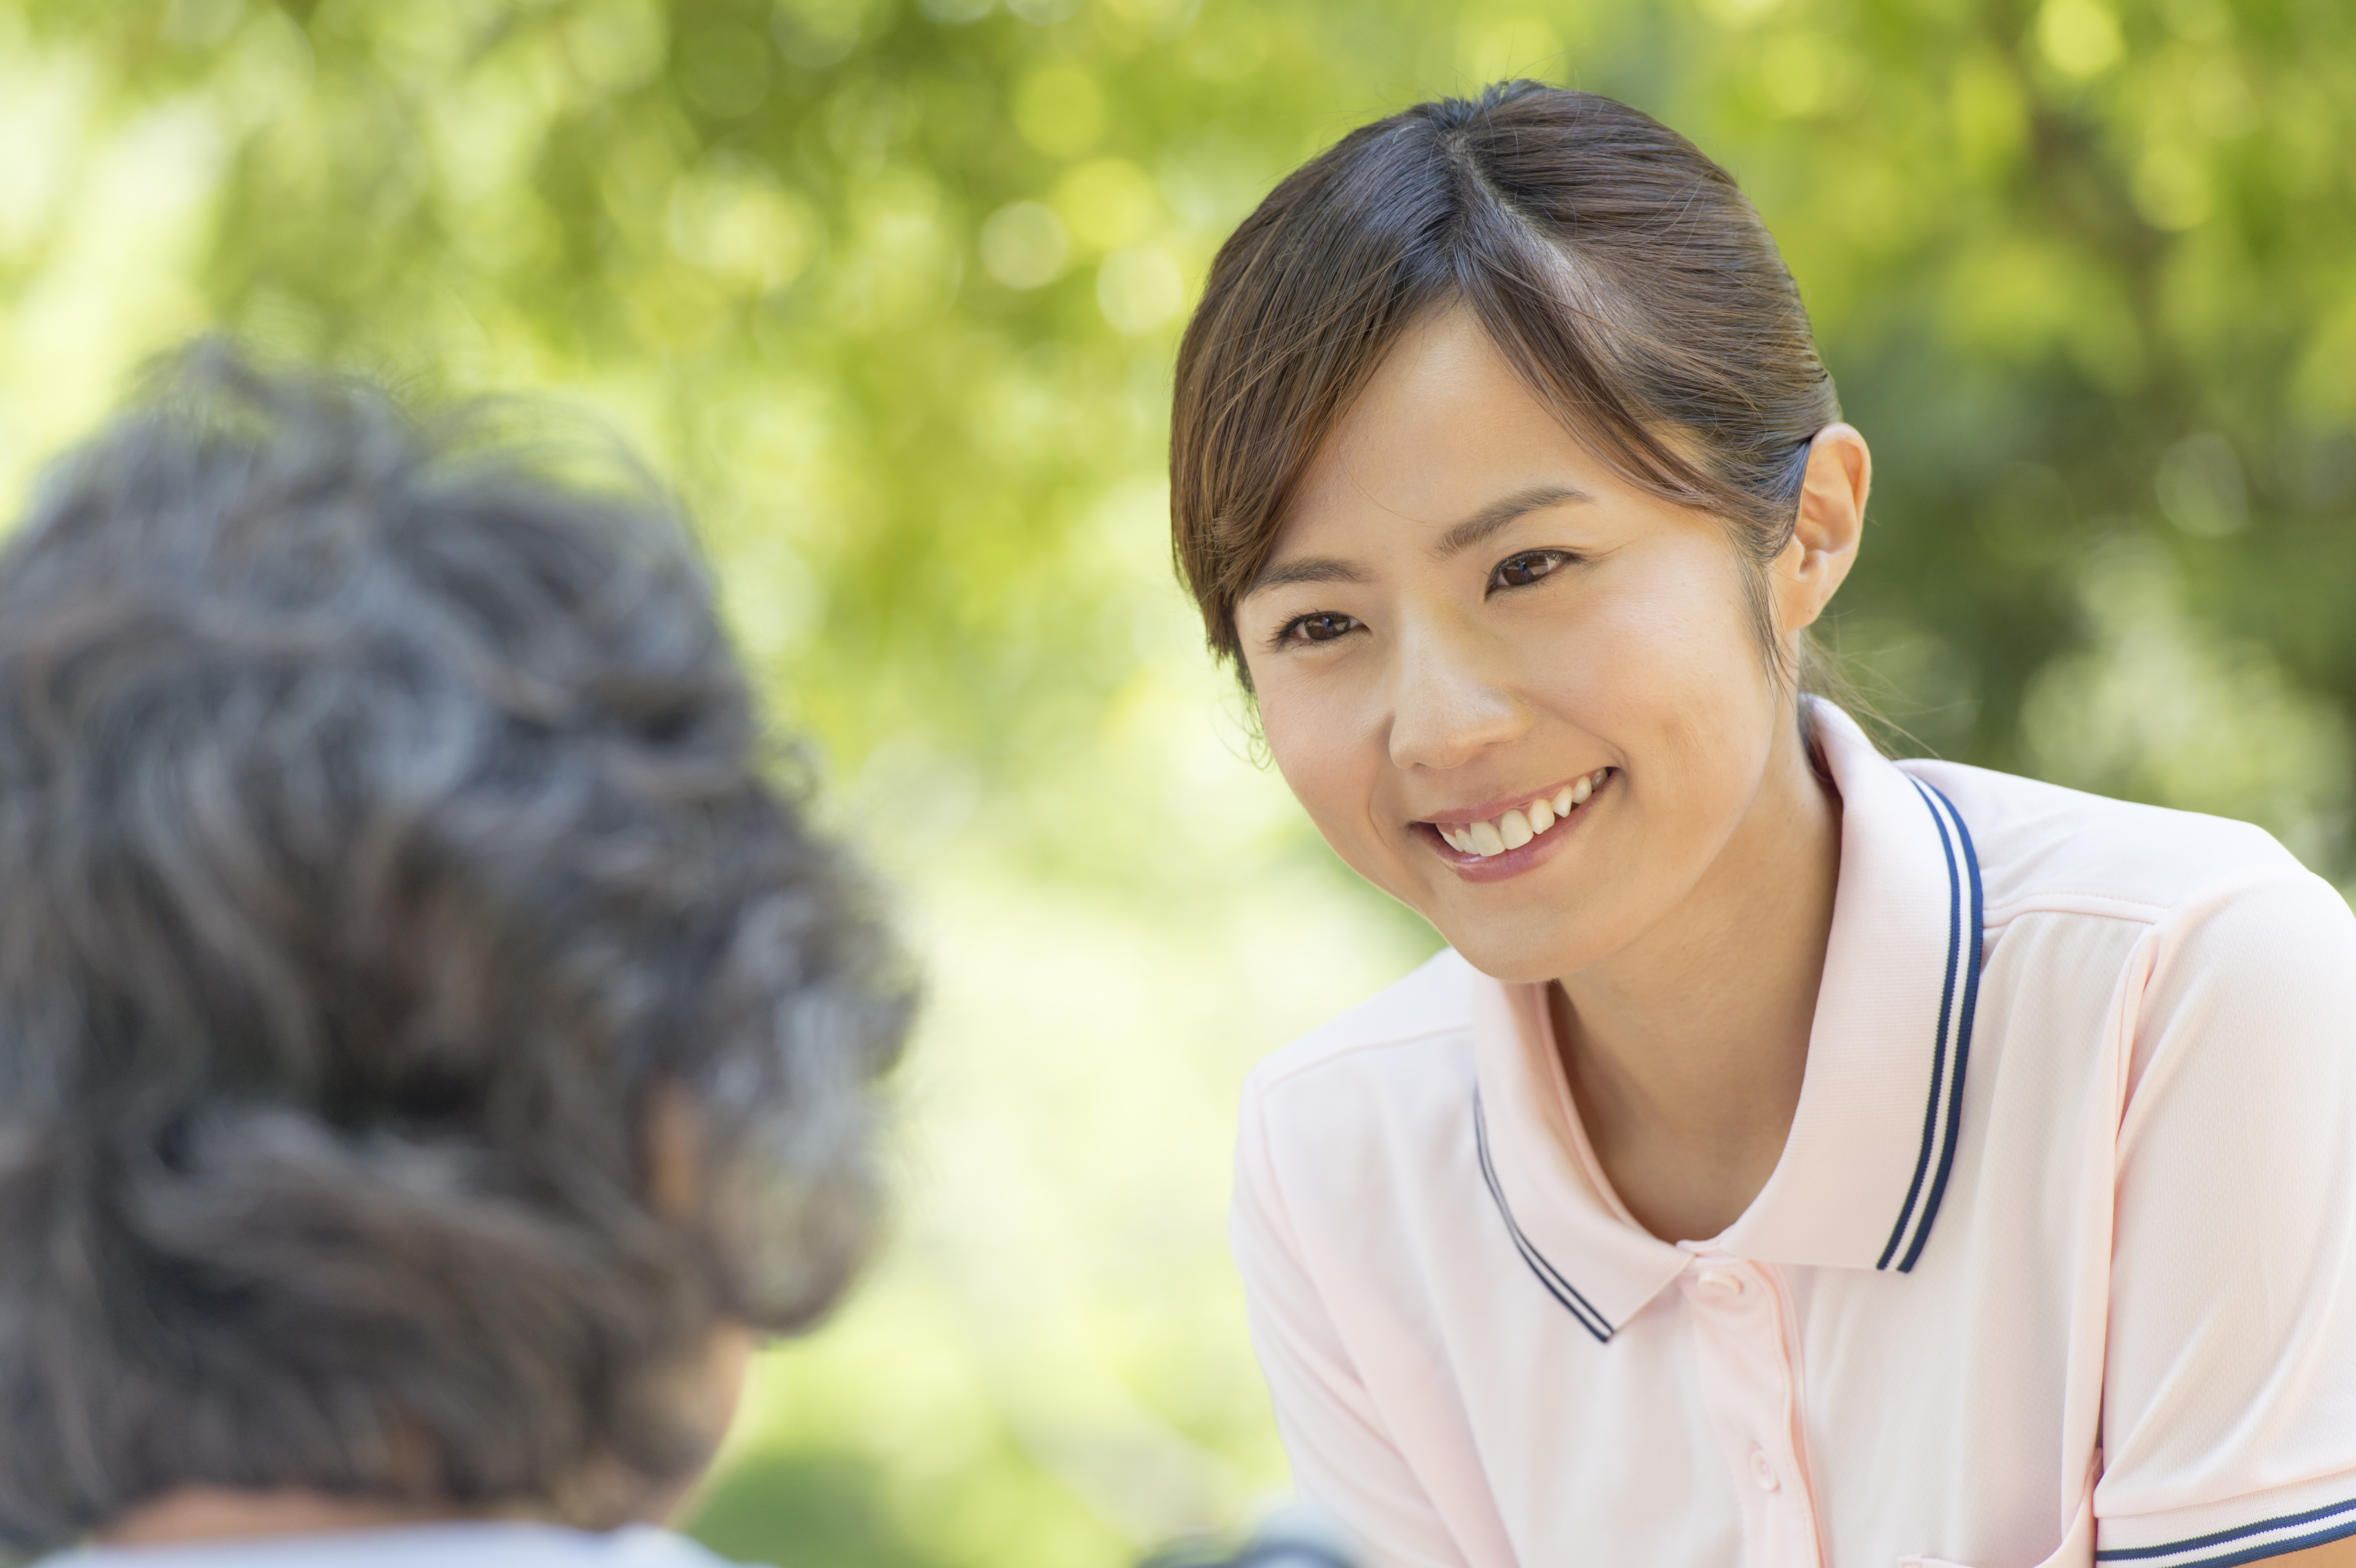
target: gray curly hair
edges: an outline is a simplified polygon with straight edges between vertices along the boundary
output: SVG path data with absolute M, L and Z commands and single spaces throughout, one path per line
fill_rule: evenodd
M 177 1487 L 277 1488 L 468 1506 L 552 1499 L 589 1523 L 601 1507 L 583 1478 L 616 1467 L 657 1484 L 692 1473 L 709 1444 L 667 1413 L 664 1388 L 725 1319 L 786 1331 L 809 1323 L 841 1291 L 872 1228 L 873 1084 L 900 1051 L 912 991 L 858 871 L 805 825 L 798 789 L 781 787 L 695 552 L 651 485 L 594 484 L 478 412 L 423 422 L 361 382 L 262 372 L 216 343 L 183 357 L 140 404 L 48 476 L 0 564 L 0 1541 L 38 1552 Z M 649 1105 L 678 1093 L 694 1108 L 700 1166 L 688 1213 L 649 1189 Z

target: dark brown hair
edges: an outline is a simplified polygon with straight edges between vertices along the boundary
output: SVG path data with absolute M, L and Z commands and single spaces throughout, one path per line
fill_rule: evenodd
M 834 1299 L 870 1231 L 872 1085 L 899 1051 L 908 996 L 858 873 L 776 784 L 748 689 L 716 620 L 708 579 L 659 494 L 577 477 L 600 453 L 523 443 L 475 417 L 419 423 L 365 384 L 256 372 L 215 347 L 50 475 L 0 563 L 0 1543 L 39 1552 L 177 1487 L 297 1488 L 459 1508 L 536 1504 L 587 1522 L 705 1462 L 707 1435 L 683 1428 L 671 1385 L 724 1317 L 793 1328 Z M 649 1106 L 685 1096 L 701 1136 L 696 1196 L 658 1198 L 648 1167 Z
M 1292 497 L 1320 447 L 1409 323 L 1452 304 L 1471 310 L 1525 381 L 1603 462 L 1649 494 L 1722 517 L 1748 561 L 1751 612 L 1776 672 L 1787 675 L 1768 613 L 1764 571 L 1792 538 L 1811 439 L 1839 414 L 1801 298 L 1772 238 L 1730 176 L 1676 133 L 1614 100 L 1522 80 L 1493 86 L 1474 99 L 1430 101 L 1358 130 L 1282 181 L 1220 250 L 1178 356 L 1171 458 L 1174 553 L 1218 654 L 1237 657 L 1235 607 L 1271 552 Z

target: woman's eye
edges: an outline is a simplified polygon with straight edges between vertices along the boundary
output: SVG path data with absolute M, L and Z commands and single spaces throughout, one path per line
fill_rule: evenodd
M 1298 617 L 1287 624 L 1279 634 L 1278 642 L 1290 644 L 1328 642 L 1346 635 L 1359 624 L 1354 617 L 1335 613 L 1320 613 Z
M 1499 563 L 1491 575 L 1491 590 L 1526 586 L 1546 577 L 1567 559 L 1558 551 L 1532 551 L 1512 557 Z

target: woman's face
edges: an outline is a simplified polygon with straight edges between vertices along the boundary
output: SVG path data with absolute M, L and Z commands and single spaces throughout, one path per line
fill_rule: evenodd
M 1314 462 L 1263 574 L 1239 603 L 1237 622 L 1273 758 L 1328 841 L 1355 869 L 1422 914 L 1478 969 L 1505 980 L 1537 981 L 1571 974 L 1629 947 L 1684 904 L 1747 823 L 1769 813 L 1800 754 L 1787 692 L 1770 677 L 1745 597 L 1744 568 L 1721 521 L 1651 497 L 1615 476 L 1530 395 L 1469 313 L 1450 310 L 1409 331 Z M 1830 592 L 1795 542 L 1769 591 L 1786 634 L 1807 623 Z

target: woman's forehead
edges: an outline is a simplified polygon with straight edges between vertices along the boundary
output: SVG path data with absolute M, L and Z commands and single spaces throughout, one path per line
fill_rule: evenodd
M 1628 485 L 1593 455 L 1531 391 L 1469 312 L 1452 310 L 1437 315 L 1406 333 L 1310 464 L 1270 552 L 1271 564 L 1296 549 L 1330 548 L 1340 541 L 1393 528 L 1440 536 L 1481 519 L 1483 514 L 1544 494 L 1553 500 L 1615 498 L 1633 495 Z

